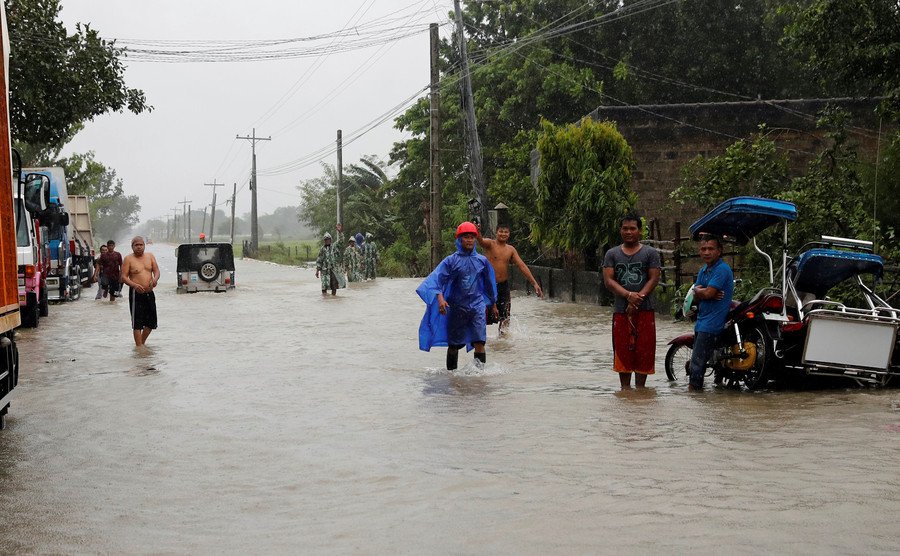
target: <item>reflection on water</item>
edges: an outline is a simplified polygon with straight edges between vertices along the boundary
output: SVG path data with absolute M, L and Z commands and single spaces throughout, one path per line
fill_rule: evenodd
M 751 393 L 712 388 L 696 396 L 666 381 L 662 363 L 667 341 L 686 328 L 659 318 L 657 374 L 648 378 L 648 388 L 621 391 L 612 366 L 609 310 L 514 297 L 510 334 L 502 339 L 490 328 L 485 369 L 474 366 L 471 354 L 460 354 L 460 370 L 444 370 L 445 350 L 417 351 L 417 330 L 424 306 L 413 292 L 419 280 L 387 280 L 357 284 L 323 300 L 312 270 L 238 260 L 238 289 L 227 294 L 174 294 L 174 247 L 153 245 L 164 274 L 157 296 L 160 324 L 143 351 L 134 350 L 126 304 L 84 299 L 52 310 L 39 329 L 20 332 L 22 375 L 0 445 L 0 552 L 307 553 L 511 553 L 716 552 L 739 546 L 742 552 L 896 553 L 900 489 L 896 471 L 900 430 L 900 394 L 895 390 L 836 390 Z

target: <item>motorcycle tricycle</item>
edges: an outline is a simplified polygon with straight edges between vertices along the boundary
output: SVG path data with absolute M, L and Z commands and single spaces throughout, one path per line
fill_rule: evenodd
M 716 347 L 707 365 L 707 376 L 713 375 L 715 383 L 733 386 L 742 385 L 751 390 L 763 387 L 771 377 L 773 368 L 777 363 L 775 348 L 781 325 L 788 320 L 783 300 L 784 276 L 780 289 L 775 287 L 772 258 L 758 247 L 755 237 L 764 230 L 779 224 L 783 225 L 782 265 L 787 261 L 787 224 L 798 217 L 794 203 L 777 200 L 751 197 L 737 197 L 724 202 L 692 224 L 690 230 L 692 239 L 698 240 L 705 233 L 742 246 L 752 242 L 756 251 L 768 261 L 770 286 L 760 290 L 747 301 L 733 301 L 724 328 L 717 341 Z M 687 333 L 670 340 L 665 360 L 665 369 L 669 380 L 688 383 L 691 357 L 694 341 L 694 333 Z

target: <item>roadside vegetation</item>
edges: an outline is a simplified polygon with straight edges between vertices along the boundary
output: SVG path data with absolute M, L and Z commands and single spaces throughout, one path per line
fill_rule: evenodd
M 900 70 L 896 45 L 900 43 L 900 9 L 894 0 L 770 0 L 754 2 L 700 0 L 670 4 L 563 33 L 544 37 L 543 30 L 575 12 L 580 20 L 614 12 L 620 1 L 525 0 L 514 3 L 466 2 L 464 14 L 474 67 L 472 76 L 490 205 L 502 202 L 509 206 L 514 242 L 526 261 L 596 270 L 599 253 L 617 238 L 608 223 L 638 201 L 628 190 L 632 168 L 629 145 L 615 138 L 614 125 L 580 120 L 598 106 L 798 98 L 881 97 L 882 138 L 876 184 L 875 161 L 864 161 L 847 137 L 847 116 L 831 109 L 819 115 L 819 123 L 831 139 L 805 171 L 789 173 L 784 157 L 762 128 L 758 136 L 740 139 L 720 157 L 697 160 L 687 167 L 672 201 L 706 209 L 737 193 L 773 196 L 797 202 L 801 215 L 791 234 L 795 245 L 824 233 L 874 240 L 885 258 L 899 260 L 900 198 Z M 395 126 L 409 137 L 394 145 L 386 161 L 372 156 L 344 167 L 344 222 L 347 233 L 372 231 L 382 250 L 382 269 L 391 275 L 421 275 L 429 272 L 429 248 L 423 215 L 429 204 L 429 103 L 425 97 L 396 119 Z M 474 195 L 465 164 L 456 44 L 445 41 L 441 48 L 441 101 L 444 251 L 454 249 L 453 228 L 470 217 L 467 203 Z M 336 170 L 324 164 L 321 176 L 300 184 L 300 219 L 321 232 L 334 230 Z M 530 173 L 531 152 L 538 147 L 543 175 L 534 187 Z
M 314 240 L 287 240 L 283 241 L 260 242 L 258 259 L 286 265 L 302 265 L 309 262 L 315 262 L 320 246 L 319 242 Z M 243 244 L 235 241 L 234 250 L 234 257 L 243 258 Z
M 67 157 L 60 157 L 61 151 L 89 121 L 105 113 L 128 111 L 137 114 L 152 111 L 143 91 L 128 87 L 125 82 L 124 52 L 105 40 L 88 24 L 79 23 L 71 36 L 59 18 L 61 0 L 5 0 L 9 33 L 15 55 L 10 57 L 10 112 L 13 146 L 20 152 L 24 166 L 61 166 L 65 169 L 69 195 L 88 195 L 94 233 L 97 238 L 113 238 L 137 224 L 140 210 L 139 197 L 125 194 L 125 184 L 115 171 L 96 159 L 93 152 L 77 153 Z

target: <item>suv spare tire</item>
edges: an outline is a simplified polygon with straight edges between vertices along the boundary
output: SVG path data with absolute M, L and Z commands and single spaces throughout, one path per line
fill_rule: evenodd
M 200 266 L 198 270 L 198 274 L 201 279 L 207 282 L 213 282 L 218 278 L 219 274 L 219 270 L 217 266 L 211 261 L 204 261 Z

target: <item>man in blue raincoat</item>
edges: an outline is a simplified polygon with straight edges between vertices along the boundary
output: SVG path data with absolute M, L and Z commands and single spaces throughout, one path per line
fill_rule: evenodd
M 486 307 L 490 306 L 493 317 L 498 317 L 496 285 L 494 271 L 487 258 L 477 253 L 475 248 L 478 231 L 472 222 L 464 222 L 456 229 L 457 251 L 444 259 L 416 290 L 428 307 L 419 328 L 419 342 L 421 351 L 429 351 L 432 346 L 447 346 L 447 370 L 457 369 L 459 349 L 466 346 L 468 350 L 475 349 L 475 359 L 483 365 L 486 361 Z

